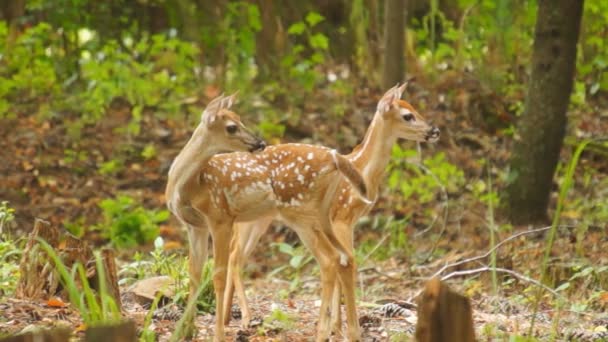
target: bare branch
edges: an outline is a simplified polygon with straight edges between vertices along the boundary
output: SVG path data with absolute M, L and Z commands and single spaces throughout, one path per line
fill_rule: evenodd
M 523 235 L 532 234 L 549 230 L 551 226 L 546 227 L 524 231 L 511 236 L 503 240 L 498 243 L 492 248 L 485 253 L 481 255 L 462 260 L 455 263 L 445 265 L 439 270 L 433 274 L 430 278 L 438 276 L 449 268 L 454 267 L 471 262 L 480 260 L 488 257 L 496 250 L 503 245 Z
M 455 277 L 468 275 L 492 271 L 508 274 L 522 281 L 528 282 L 533 284 L 544 289 L 552 294 L 557 297 L 563 297 L 553 289 L 532 278 L 526 276 L 516 272 L 512 270 L 501 268 L 493 268 L 489 266 L 485 266 L 479 268 L 461 271 L 452 272 L 440 278 L 443 281 Z

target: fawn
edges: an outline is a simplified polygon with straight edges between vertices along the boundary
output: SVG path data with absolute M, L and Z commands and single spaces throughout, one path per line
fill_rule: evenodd
M 224 321 L 229 312 L 223 302 L 226 283 L 230 246 L 233 228 L 237 222 L 256 220 L 266 216 L 279 217 L 293 228 L 308 247 L 314 250 L 322 271 L 321 309 L 317 337 L 319 341 L 328 339 L 331 330 L 328 310 L 337 276 L 343 287 L 348 325 L 348 335 L 351 340 L 359 340 L 359 329 L 355 304 L 354 281 L 354 263 L 349 248 L 342 245 L 334 234 L 329 217 L 333 198 L 344 176 L 363 200 L 367 199 L 367 187 L 362 177 L 349 160 L 330 149 L 324 147 L 289 144 L 267 147 L 242 125 L 237 115 L 228 110 L 235 99 L 231 97 L 213 100 L 203 113 L 201 122 L 186 145 L 174 160 L 169 173 L 166 195 L 168 207 L 188 228 L 190 250 L 190 294 L 193 298 L 200 283 L 201 271 L 208 254 L 208 234 L 212 236 L 215 262 L 213 279 L 216 301 L 215 341 L 225 340 Z M 240 152 L 219 154 L 219 152 L 260 150 L 256 153 Z
M 439 137 L 439 129 L 426 123 L 423 117 L 407 102 L 400 99 L 405 89 L 406 84 L 392 88 L 385 93 L 377 105 L 377 110 L 362 142 L 346 158 L 352 162 L 356 169 L 360 171 L 367 186 L 369 198 L 376 200 L 385 169 L 390 159 L 392 147 L 400 138 L 421 142 L 436 142 Z M 245 259 L 249 256 L 275 217 L 270 214 L 254 221 L 237 223 L 231 254 L 228 273 L 232 276 L 233 282 L 229 282 L 225 300 L 225 308 L 230 308 L 235 287 L 242 314 L 242 325 L 247 326 L 251 317 L 250 310 L 247 303 L 240 272 Z M 333 231 L 338 239 L 348 250 L 349 255 L 353 255 L 353 229 L 358 219 L 369 212 L 374 205 L 358 198 L 349 184 L 343 181 L 339 185 L 335 195 L 331 200 L 331 218 Z M 333 295 L 332 310 L 332 324 L 337 332 L 341 330 L 340 307 L 340 288 L 336 281 Z M 313 145 L 300 148 L 317 149 Z M 304 242 L 307 237 L 299 236 Z M 226 323 L 230 319 L 226 316 Z

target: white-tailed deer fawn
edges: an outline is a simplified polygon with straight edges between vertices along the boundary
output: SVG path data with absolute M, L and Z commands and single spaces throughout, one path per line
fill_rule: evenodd
M 400 139 L 404 139 L 422 142 L 433 142 L 439 139 L 439 129 L 427 124 L 423 117 L 407 102 L 400 99 L 405 88 L 405 84 L 400 87 L 396 86 L 387 91 L 378 103 L 377 110 L 362 143 L 346 156 L 361 173 L 368 188 L 368 198 L 376 200 L 385 169 L 390 159 L 393 145 Z M 275 217 L 271 216 L 265 216 L 255 221 L 237 223 L 230 257 L 229 272 L 233 279 L 233 284 L 229 284 L 225 300 L 226 308 L 230 308 L 235 287 L 242 314 L 242 325 L 248 325 L 251 315 L 246 299 L 240 272 L 245 259 L 251 254 L 254 248 Z M 353 255 L 353 229 L 358 219 L 369 212 L 374 205 L 361 200 L 357 194 L 353 193 L 351 185 L 343 181 L 339 185 L 335 195 L 331 200 L 332 206 L 330 215 L 334 232 L 339 241 L 347 248 L 349 254 Z M 341 325 L 340 312 L 340 286 L 336 283 L 332 305 L 332 315 L 334 328 L 339 331 Z M 302 146 L 301 150 L 318 148 L 311 146 Z M 301 240 L 306 241 L 308 237 L 300 235 Z
M 349 160 L 328 148 L 295 144 L 288 144 L 269 147 L 258 153 L 239 152 L 216 154 L 223 151 L 254 150 L 263 147 L 263 143 L 247 132 L 235 114 L 226 110 L 232 103 L 233 97 L 213 101 L 203 114 L 201 123 L 189 141 L 176 158 L 169 173 L 166 195 L 169 209 L 188 227 L 190 246 L 190 264 L 191 296 L 197 293 L 202 269 L 207 257 L 208 232 L 212 235 L 214 253 L 214 273 L 213 278 L 216 300 L 215 341 L 224 340 L 224 320 L 230 312 L 223 303 L 226 281 L 231 238 L 234 224 L 240 221 L 250 221 L 270 216 L 279 218 L 293 228 L 307 246 L 314 251 L 322 271 L 322 284 L 321 308 L 317 340 L 327 340 L 331 331 L 329 309 L 334 285 L 337 276 L 343 286 L 348 325 L 348 335 L 351 340 L 359 340 L 359 329 L 355 306 L 354 279 L 354 263 L 348 247 L 344 247 L 335 236 L 329 217 L 333 200 L 343 175 L 363 198 L 368 198 L 364 180 Z

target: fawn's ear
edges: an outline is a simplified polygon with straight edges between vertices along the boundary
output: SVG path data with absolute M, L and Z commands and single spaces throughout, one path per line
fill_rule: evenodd
M 397 87 L 396 92 L 397 100 L 401 99 L 402 96 L 406 88 L 407 88 L 408 83 L 407 81 L 399 87 Z
M 227 109 L 231 108 L 234 103 L 236 102 L 236 98 L 238 93 L 238 91 L 237 91 L 231 95 L 226 97 L 222 100 L 222 105 L 221 103 L 220 109 Z
M 222 94 L 210 101 L 206 108 L 204 110 L 201 116 L 201 121 L 206 125 L 211 125 L 215 121 L 220 110 L 226 97 Z
M 397 85 L 391 88 L 387 91 L 386 92 L 379 101 L 377 107 L 377 111 L 381 113 L 384 113 L 389 111 L 393 102 L 399 99 L 401 95 L 397 93 L 400 88 L 398 83 Z

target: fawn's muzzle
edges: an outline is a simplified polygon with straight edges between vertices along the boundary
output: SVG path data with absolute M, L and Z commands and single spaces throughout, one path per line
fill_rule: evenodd
M 250 152 L 260 151 L 264 150 L 267 145 L 266 145 L 265 141 L 261 140 L 259 140 L 255 143 L 253 144 L 250 150 Z
M 425 140 L 432 142 L 434 142 L 438 140 L 440 135 L 440 131 L 437 127 L 433 126 L 429 131 L 427 131 L 425 138 Z

